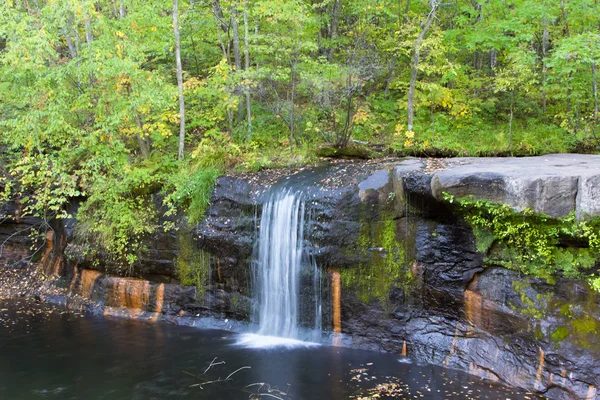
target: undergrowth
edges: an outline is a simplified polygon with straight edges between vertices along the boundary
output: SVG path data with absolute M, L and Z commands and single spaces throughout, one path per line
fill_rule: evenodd
M 550 282 L 554 282 L 558 277 L 588 279 L 596 290 L 600 289 L 600 279 L 597 275 L 597 264 L 600 259 L 600 217 L 581 221 L 576 219 L 574 212 L 565 218 L 555 218 L 526 209 L 521 212 L 516 212 L 508 204 L 498 204 L 483 200 L 476 200 L 471 197 L 457 199 L 445 193 L 445 200 L 457 204 L 463 216 L 473 229 L 477 244 L 477 250 L 485 254 L 488 261 L 525 274 L 547 279 Z

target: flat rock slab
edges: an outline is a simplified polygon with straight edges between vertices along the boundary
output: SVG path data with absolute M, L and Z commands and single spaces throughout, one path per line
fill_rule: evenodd
M 564 217 L 575 211 L 579 220 L 600 215 L 600 156 L 594 155 L 564 154 L 555 154 L 546 156 L 515 158 L 461 158 L 449 159 L 445 170 L 433 173 L 431 184 L 432 195 L 439 200 L 443 200 L 443 192 L 460 198 L 470 196 L 476 199 L 484 199 L 493 202 L 508 204 L 517 211 L 522 211 L 527 208 L 539 213 L 544 213 L 554 217 Z

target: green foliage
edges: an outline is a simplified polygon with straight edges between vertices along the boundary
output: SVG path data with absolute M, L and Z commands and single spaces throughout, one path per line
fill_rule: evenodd
M 109 258 L 130 273 L 140 253 L 143 249 L 143 241 L 146 236 L 155 232 L 158 227 L 158 211 L 154 205 L 153 199 L 156 188 L 157 175 L 161 174 L 155 165 L 142 165 L 129 170 L 123 171 L 116 176 L 96 177 L 90 188 L 88 197 L 78 210 L 77 217 L 77 235 L 80 241 L 105 252 Z
M 592 269 L 600 259 L 600 218 L 584 221 L 578 221 L 573 214 L 564 218 L 552 218 L 546 215 L 533 213 L 529 208 L 518 214 L 507 204 L 497 204 L 471 198 L 463 198 L 456 201 L 452 196 L 445 194 L 446 200 L 457 204 L 467 222 L 473 227 L 479 251 L 486 252 L 490 260 L 494 259 L 506 267 L 517 270 L 523 273 L 545 278 L 551 281 L 560 276 L 571 278 L 593 278 Z M 580 243 L 579 247 L 570 247 L 564 243 Z
M 160 193 L 169 216 L 183 209 L 193 223 L 200 220 L 217 174 L 314 163 L 317 149 L 333 149 L 330 153 L 369 156 L 373 154 L 355 145 L 355 140 L 403 155 L 523 155 L 598 149 L 597 91 L 592 90 L 600 62 L 598 18 L 593 0 L 573 0 L 567 3 L 491 0 L 484 5 L 463 1 L 441 9 L 421 45 L 415 96 L 416 116 L 414 131 L 406 132 L 406 99 L 415 43 L 430 5 L 425 1 L 360 0 L 311 2 L 284 0 L 180 2 L 180 25 L 186 117 L 185 161 L 175 164 L 179 119 L 170 0 L 130 0 L 126 2 L 81 0 L 20 2 L 9 0 L 0 3 L 0 202 L 18 198 L 23 206 L 23 216 L 37 216 L 46 221 L 65 217 L 72 200 L 82 201 L 82 241 L 97 243 L 117 261 L 130 268 L 142 248 L 143 237 L 155 231 L 161 216 L 153 195 Z M 585 269 L 595 254 L 590 243 L 590 253 L 535 250 L 539 257 Z
M 186 214 L 190 223 L 196 223 L 201 220 L 210 201 L 210 197 L 216 179 L 220 173 L 219 169 L 210 168 L 208 169 L 200 169 L 194 170 L 181 169 L 178 173 L 171 176 L 166 187 L 168 193 L 164 200 L 164 204 L 168 207 L 167 215 L 174 215 L 178 209 L 183 210 Z

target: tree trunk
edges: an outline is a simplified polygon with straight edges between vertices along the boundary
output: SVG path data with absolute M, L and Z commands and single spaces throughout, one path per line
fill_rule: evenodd
M 136 109 L 134 108 L 134 118 L 136 125 L 140 131 L 136 135 L 136 137 L 140 151 L 142 155 L 145 160 L 148 159 L 149 155 L 149 147 L 147 142 L 142 139 L 141 133 L 143 129 L 143 124 Z
M 292 59 L 291 66 L 291 75 L 290 73 L 291 81 L 291 98 L 290 125 L 290 149 L 292 149 L 293 142 L 295 139 L 295 85 L 296 61 Z
M 252 134 L 252 127 L 250 95 L 250 89 L 247 83 L 249 72 L 249 40 L 248 17 L 248 7 L 247 0 L 244 0 L 243 4 L 244 6 L 243 16 L 244 20 L 244 52 L 245 64 L 244 68 L 245 72 L 244 80 L 246 81 L 245 87 L 246 107 L 246 113 L 248 128 L 248 139 L 250 139 Z
M 598 104 L 597 83 L 596 72 L 596 66 L 595 62 L 591 62 L 592 80 L 592 90 L 594 101 L 594 112 L 593 116 L 594 120 L 594 125 L 596 125 L 597 124 L 598 116 L 599 105 Z
M 224 58 L 229 65 L 231 63 L 230 58 L 230 48 L 229 43 L 225 44 L 225 42 L 223 38 L 223 34 L 227 32 L 229 28 L 225 21 L 220 1 L 218 0 L 213 0 L 212 3 L 213 15 L 215 19 L 217 35 L 222 51 Z M 234 118 L 233 113 L 228 107 L 227 111 L 227 115 L 228 131 L 231 136 L 234 132 Z
M 414 50 L 411 75 L 408 97 L 408 122 L 407 131 L 413 131 L 414 115 L 414 97 L 418 71 L 418 67 L 420 59 L 420 46 L 426 34 L 430 28 L 435 18 L 438 6 L 439 6 L 439 0 L 431 0 L 430 3 L 431 9 L 421 32 L 417 38 L 414 46 Z
M 567 114 L 569 114 L 568 117 L 570 120 L 571 106 L 571 87 L 570 83 L 571 83 L 570 75 L 567 83 L 566 100 L 566 106 Z
M 509 149 L 512 143 L 513 122 L 514 114 L 514 100 L 515 96 L 514 89 L 511 93 L 510 113 L 509 122 L 509 133 L 507 149 Z
M 88 17 L 85 22 L 85 31 L 86 41 L 89 45 L 93 40 L 93 35 L 91 29 L 91 19 Z
M 213 0 L 212 3 L 213 9 L 213 13 L 217 21 L 217 23 L 222 32 L 227 32 L 228 28 L 228 26 L 225 21 L 224 16 L 221 5 L 219 0 Z
M 410 10 L 411 1 L 410 0 L 406 0 L 406 4 L 405 6 L 403 20 L 402 18 L 403 24 L 406 24 L 408 21 L 408 14 Z
M 234 55 L 234 59 L 236 70 L 238 73 L 242 70 L 241 61 L 240 47 L 239 40 L 238 17 L 237 8 L 237 2 L 232 5 L 232 23 Z M 244 109 L 242 94 L 239 95 L 237 120 L 238 124 L 242 119 L 243 113 L 243 107 Z
M 121 19 L 125 18 L 126 17 L 126 13 L 125 0 L 120 0 L 119 14 Z
M 497 65 L 497 57 L 498 53 L 497 50 L 493 49 L 491 49 L 490 54 L 490 74 Z
M 566 8 L 567 4 L 568 4 L 568 0 L 563 0 L 560 5 L 562 16 L 564 23 L 563 28 L 563 32 L 564 36 L 569 37 L 570 35 L 570 30 L 568 20 L 568 12 Z
M 175 44 L 175 52 L 176 66 L 177 82 L 179 98 L 180 124 L 178 155 L 178 159 L 182 160 L 184 155 L 185 133 L 185 108 L 183 86 L 182 65 L 181 60 L 180 43 L 179 20 L 178 0 L 173 0 L 173 24 Z
M 545 116 L 547 109 L 547 95 L 546 90 L 547 68 L 546 61 L 547 53 L 549 45 L 549 39 L 548 22 L 546 17 L 544 17 L 543 22 L 542 48 L 542 79 L 543 113 Z
M 72 39 L 69 33 L 67 33 L 66 32 L 65 37 L 69 51 L 69 54 L 72 59 L 74 59 L 77 57 L 77 53 Z
M 230 64 L 229 45 L 226 46 L 222 36 L 222 34 L 228 32 L 228 25 L 225 23 L 221 5 L 220 4 L 219 0 L 215 0 L 212 2 L 213 10 L 213 15 L 215 19 L 216 26 L 218 39 L 223 52 L 223 56 L 226 60 Z
M 339 21 L 340 8 L 341 8 L 340 0 L 334 0 L 333 4 L 332 13 L 332 18 L 330 26 L 330 38 L 331 42 L 328 50 L 327 57 L 328 61 L 331 62 L 333 58 L 334 52 L 334 45 L 333 40 L 335 40 L 338 35 Z

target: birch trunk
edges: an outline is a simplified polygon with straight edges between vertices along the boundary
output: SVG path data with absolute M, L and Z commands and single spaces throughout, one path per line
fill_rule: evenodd
M 180 43 L 179 20 L 179 15 L 178 0 L 173 0 L 173 24 L 175 44 L 175 48 L 176 70 L 179 99 L 180 127 L 178 153 L 178 159 L 182 160 L 184 155 L 185 133 L 185 107 L 183 87 L 182 65 L 181 60 Z
M 415 89 L 418 73 L 418 67 L 420 59 L 420 47 L 435 18 L 439 4 L 438 0 L 431 0 L 430 3 L 431 8 L 422 30 L 416 40 L 414 45 L 414 49 L 410 83 L 408 97 L 408 123 L 407 130 L 412 132 L 414 123 L 414 99 Z

